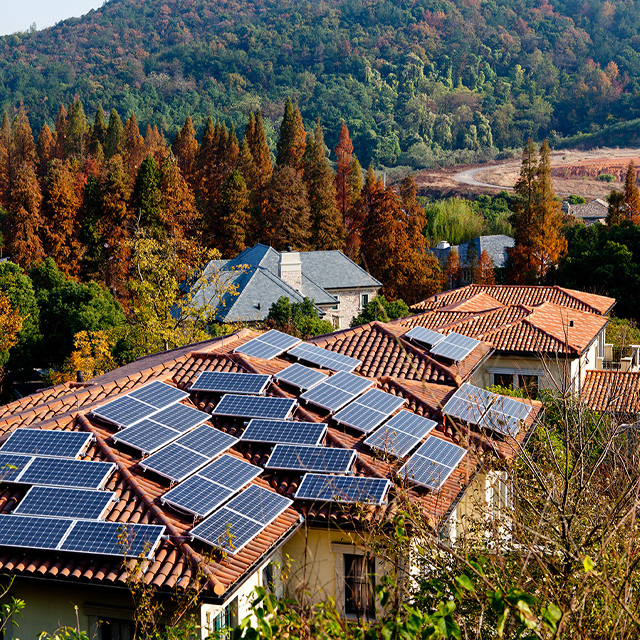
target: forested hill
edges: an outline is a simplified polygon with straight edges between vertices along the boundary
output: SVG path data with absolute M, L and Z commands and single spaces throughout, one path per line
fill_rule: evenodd
M 10 112 L 23 102 L 33 126 L 54 122 L 60 105 L 79 97 L 90 114 L 101 103 L 107 111 L 114 106 L 125 118 L 133 110 L 142 125 L 157 124 L 171 139 L 190 113 L 199 132 L 209 114 L 242 129 L 249 112 L 261 107 L 267 128 L 278 123 L 285 95 L 297 100 L 308 126 L 319 116 L 326 128 L 328 146 L 334 146 L 341 119 L 347 122 L 360 160 L 392 164 L 397 161 L 417 165 L 443 150 L 518 147 L 526 136 L 557 138 L 640 117 L 640 0 L 478 0 L 111 0 L 98 10 L 39 32 L 29 32 L 0 37 L 0 107 Z

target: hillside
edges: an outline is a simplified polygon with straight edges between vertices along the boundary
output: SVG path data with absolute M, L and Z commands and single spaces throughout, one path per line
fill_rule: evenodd
M 519 147 L 526 135 L 560 137 L 597 131 L 602 126 L 640 117 L 640 0 L 615 3 L 599 0 L 489 0 L 397 0 L 257 0 L 251 3 L 240 0 L 112 0 L 81 19 L 70 19 L 42 32 L 27 32 L 0 38 L 0 108 L 11 110 L 23 103 L 36 130 L 45 121 L 53 124 L 59 107 L 79 96 L 89 114 L 101 103 L 107 111 L 114 106 L 125 117 L 133 110 L 142 125 L 156 124 L 171 138 L 190 113 L 199 132 L 208 114 L 243 128 L 248 112 L 260 106 L 266 117 L 267 135 L 280 116 L 285 95 L 297 99 L 308 126 L 319 116 L 327 128 L 327 145 L 334 146 L 341 118 L 347 122 L 362 162 L 421 164 L 449 149 L 467 149 L 476 156 L 492 157 L 489 147 Z

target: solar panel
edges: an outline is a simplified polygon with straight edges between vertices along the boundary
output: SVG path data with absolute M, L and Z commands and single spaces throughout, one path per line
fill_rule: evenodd
M 73 521 L 66 519 L 24 516 L 8 514 L 0 514 L 0 546 L 17 547 L 35 549 L 44 549 L 53 550 L 57 549 L 63 538 L 73 523 Z
M 220 485 L 197 474 L 188 478 L 162 496 L 162 501 L 178 509 L 192 514 L 197 517 L 205 517 L 226 501 L 234 494 L 234 490 Z
M 238 442 L 236 438 L 207 425 L 203 425 L 184 435 L 176 441 L 139 462 L 142 468 L 152 471 L 163 477 L 175 482 L 182 481 L 205 465 L 214 457 L 225 451 Z
M 443 408 L 443 413 L 459 419 L 470 424 L 479 424 L 484 414 L 497 398 L 496 394 L 472 385 L 464 383 L 449 400 Z
M 24 484 L 97 489 L 101 487 L 116 468 L 115 464 L 100 461 L 47 458 L 34 457 L 31 463 L 27 466 L 14 478 L 3 480 Z
M 264 488 L 252 485 L 215 512 L 192 529 L 191 534 L 196 538 L 211 545 L 222 549 L 233 555 L 237 553 L 249 542 L 263 530 L 292 504 L 291 500 Z
M 202 469 L 197 475 L 236 491 L 243 487 L 249 482 L 257 477 L 262 473 L 262 469 L 248 462 L 227 454 L 225 454 Z
M 343 372 L 339 372 L 329 378 L 300 396 L 301 399 L 332 412 L 337 411 L 366 390 L 373 386 L 374 382 L 365 378 L 349 373 Z
M 435 331 L 420 326 L 416 326 L 404 334 L 402 338 L 410 339 L 431 348 L 443 341 L 446 336 Z
M 360 360 L 321 348 L 315 345 L 306 343 L 302 343 L 288 351 L 288 355 L 311 363 L 330 370 L 338 372 L 342 371 L 347 372 L 351 372 L 361 364 Z
M 361 477 L 326 475 L 306 473 L 294 497 L 298 499 L 328 502 L 357 503 L 362 502 L 381 506 L 385 501 L 391 484 L 388 479 Z
M 409 459 L 399 472 L 401 477 L 435 491 L 441 487 L 467 453 L 466 449 L 431 435 Z
M 129 393 L 128 396 L 151 406 L 156 410 L 160 410 L 189 397 L 189 393 L 167 384 L 160 381 L 154 381 Z
M 0 449 L 4 453 L 17 453 L 30 455 L 51 456 L 63 458 L 76 458 L 85 450 L 93 437 L 90 433 L 84 432 L 61 431 L 17 428 L 9 437 Z
M 489 410 L 485 414 L 478 425 L 498 432 L 504 435 L 516 436 L 532 407 L 524 402 L 519 401 L 513 398 L 497 395 L 495 401 Z
M 285 420 L 273 420 L 253 419 L 248 424 L 240 438 L 241 441 L 260 442 L 271 444 L 299 444 L 316 445 L 321 443 L 327 432 L 327 423 L 319 423 Z
M 135 524 L 101 521 L 76 521 L 73 526 L 60 545 L 60 550 L 105 555 L 151 558 L 165 530 L 164 526 L 145 524 Z
M 205 422 L 210 419 L 210 415 L 187 405 L 177 403 L 166 408 L 152 415 L 151 419 L 155 422 L 181 432 L 185 432 Z
M 145 419 L 135 425 L 128 427 L 117 433 L 110 436 L 114 442 L 120 442 L 132 447 L 144 453 L 151 454 L 177 438 L 182 434 L 179 431 L 163 426 L 149 419 Z
M 270 330 L 254 339 L 249 341 L 233 351 L 239 353 L 250 356 L 265 359 L 271 359 L 281 354 L 302 341 L 295 337 L 276 330 Z
M 454 332 L 450 332 L 443 341 L 431 348 L 431 353 L 455 361 L 461 361 L 471 353 L 481 342 L 472 338 Z
M 319 446 L 310 446 L 277 444 L 264 468 L 271 469 L 298 471 L 314 471 L 328 473 L 347 473 L 352 466 L 356 455 L 355 450 L 323 447 Z
M 156 409 L 145 403 L 126 395 L 118 398 L 101 406 L 91 411 L 92 415 L 122 428 L 130 426 L 151 415 L 156 412 Z
M 271 377 L 267 375 L 248 373 L 242 373 L 211 371 L 205 371 L 200 374 L 198 378 L 191 387 L 190 391 L 199 391 L 229 393 L 244 394 L 263 394 L 269 382 Z
M 287 383 L 303 391 L 310 389 L 326 379 L 328 374 L 307 367 L 298 363 L 294 363 L 280 372 L 274 375 L 274 379 Z
M 103 517 L 108 507 L 116 498 L 116 494 L 112 492 L 68 488 L 32 486 L 13 513 L 21 515 L 44 516 L 79 519 L 99 519 Z
M 225 394 L 212 412 L 213 415 L 221 415 L 234 417 L 284 419 L 288 418 L 296 406 L 296 400 L 291 398 L 285 398 L 254 396 L 248 396 L 229 394 Z
M 18 454 L 13 454 L 0 452 L 0 481 L 10 482 L 15 481 L 34 459 L 32 456 L 26 456 Z
M 333 416 L 334 421 L 354 428 L 368 434 L 381 424 L 401 406 L 406 403 L 406 399 L 387 393 L 378 389 L 371 389 L 359 397 Z
M 518 400 L 514 398 L 500 395 L 497 395 L 496 402 L 493 404 L 492 409 L 514 418 L 518 420 L 522 420 L 526 419 L 532 409 L 532 406 L 523 401 Z
M 373 448 L 397 457 L 404 457 L 437 425 L 435 421 L 419 416 L 408 411 L 402 410 L 366 439 L 364 443 Z
M 457 391 L 455 395 L 461 398 L 478 404 L 482 409 L 486 409 L 494 403 L 497 398 L 497 395 L 485 389 L 464 382 Z

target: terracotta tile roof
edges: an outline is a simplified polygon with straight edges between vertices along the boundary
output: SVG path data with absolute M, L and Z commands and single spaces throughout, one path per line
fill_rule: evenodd
M 88 416 L 91 409 L 150 380 L 159 379 L 187 390 L 201 371 L 249 371 L 273 374 L 291 363 L 285 356 L 267 361 L 234 354 L 233 349 L 256 335 L 246 328 L 233 335 L 146 358 L 82 385 L 58 385 L 4 406 L 0 418 L 0 436 L 24 425 L 44 429 L 88 430 L 95 435 L 95 441 L 85 458 L 114 461 L 118 468 L 106 487 L 118 495 L 106 517 L 109 521 L 164 524 L 168 537 L 162 541 L 144 577 L 162 590 L 184 589 L 196 579 L 199 565 L 205 569 L 204 597 L 214 599 L 231 592 L 253 566 L 300 524 L 301 515 L 312 521 L 336 524 L 354 520 L 353 510 L 337 505 L 315 505 L 298 501 L 234 556 L 213 555 L 202 565 L 203 556 L 212 550 L 187 536 L 192 520 L 162 504 L 158 499 L 169 487 L 164 479 L 142 471 L 131 451 L 110 442 L 114 430 Z M 324 346 L 363 357 L 362 373 L 375 379 L 379 388 L 407 399 L 405 408 L 438 421 L 438 436 L 469 448 L 469 454 L 437 493 L 414 487 L 407 488 L 413 503 L 420 506 L 435 527 L 468 484 L 486 456 L 512 458 L 541 410 L 537 402 L 516 442 L 510 442 L 443 420 L 440 408 L 455 391 L 456 385 L 491 349 L 484 344 L 465 369 L 446 367 L 397 337 L 406 329 L 376 322 L 362 328 L 337 333 L 315 340 Z M 0 571 L 12 574 L 126 587 L 126 569 L 120 559 L 8 549 L 0 549 Z M 394 496 L 406 490 L 396 484 L 399 461 L 389 460 L 362 444 L 365 437 L 338 427 L 327 415 L 314 411 L 312 407 L 298 406 L 293 418 L 314 421 L 330 421 L 326 446 L 354 447 L 357 451 L 356 474 L 388 477 L 396 482 L 389 504 L 359 512 L 357 521 L 363 526 L 368 518 L 388 517 L 397 508 Z M 253 482 L 291 497 L 299 484 L 301 475 L 266 472 Z M 231 453 L 263 467 L 271 450 L 266 446 L 240 442 Z M 0 512 L 10 513 L 25 493 L 20 486 L 0 486 Z M 210 420 L 216 427 L 237 436 L 244 430 L 244 421 L 217 417 Z M 193 405 L 210 413 L 220 396 L 200 392 L 189 397 Z M 267 393 L 271 395 L 295 397 L 294 390 L 271 382 Z M 419 375 L 408 363 L 415 363 Z
M 581 399 L 589 408 L 601 412 L 609 412 L 619 415 L 617 417 L 632 416 L 635 421 L 640 409 L 640 372 L 601 371 L 588 371 L 581 392 Z
M 610 312 L 616 302 L 614 298 L 592 294 L 556 286 L 495 285 L 468 285 L 468 286 L 440 293 L 412 306 L 413 310 L 432 310 L 450 306 L 456 303 L 468 300 L 480 294 L 485 294 L 504 305 L 514 304 L 519 305 L 535 306 L 549 301 L 564 307 L 604 315 Z M 485 304 L 490 302 L 485 299 Z

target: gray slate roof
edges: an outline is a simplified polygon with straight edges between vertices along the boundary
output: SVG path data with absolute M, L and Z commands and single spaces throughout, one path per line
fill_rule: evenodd
M 597 198 L 585 204 L 575 204 L 563 203 L 563 209 L 566 210 L 569 214 L 581 219 L 588 225 L 600 220 L 605 220 L 608 212 L 608 204 L 603 199 Z
M 472 247 L 474 247 L 478 259 L 482 252 L 486 250 L 493 263 L 494 268 L 504 268 L 507 257 L 506 249 L 514 246 L 514 239 L 505 235 L 489 235 L 477 237 L 465 243 L 448 247 L 444 249 L 439 249 L 435 248 L 431 250 L 441 263 L 445 264 L 449 254 L 452 249 L 457 249 L 461 265 L 468 263 L 473 251 Z
M 281 279 L 278 274 L 279 253 L 272 248 L 260 243 L 243 251 L 236 257 L 226 261 L 211 261 L 204 272 L 209 273 L 213 270 L 221 272 L 226 278 L 226 282 L 236 285 L 238 296 L 225 295 L 217 306 L 217 319 L 226 322 L 247 322 L 264 320 L 268 314 L 270 306 L 282 296 L 286 296 L 293 302 L 301 302 L 305 296 L 312 299 L 316 305 L 332 305 L 338 302 L 326 289 L 361 288 L 381 287 L 380 283 L 359 267 L 340 251 L 300 252 L 302 275 L 302 291 L 298 292 Z

